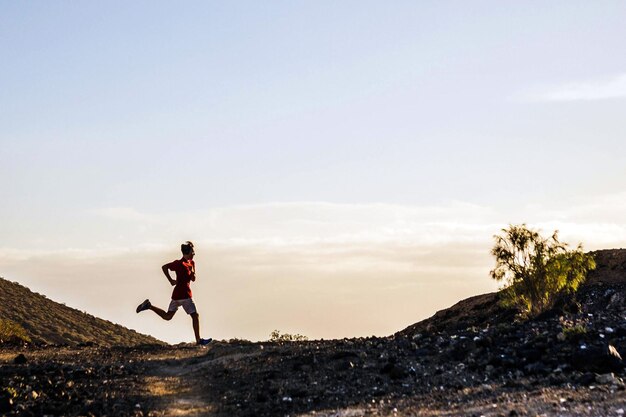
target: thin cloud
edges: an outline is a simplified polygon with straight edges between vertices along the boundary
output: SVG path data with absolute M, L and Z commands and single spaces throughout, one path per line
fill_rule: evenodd
M 295 202 L 223 207 L 200 211 L 156 214 L 141 212 L 132 208 L 110 208 L 91 211 L 98 218 L 104 218 L 108 221 L 107 228 L 122 228 L 130 236 L 139 236 L 145 242 L 162 242 L 163 236 L 181 239 L 191 239 L 196 242 L 217 243 L 229 245 L 261 244 L 265 246 L 283 246 L 332 243 L 349 244 L 364 242 L 401 242 L 435 244 L 481 240 L 479 236 L 491 234 L 494 214 L 493 209 L 470 204 L 455 202 L 439 206 L 409 206 L 382 204 L 335 204 L 319 202 Z
M 146 250 L 167 251 L 174 242 L 192 240 L 200 245 L 230 248 L 256 246 L 277 251 L 284 247 L 296 248 L 329 246 L 390 245 L 404 244 L 412 246 L 433 247 L 450 244 L 462 244 L 491 245 L 493 236 L 509 223 L 526 223 L 532 227 L 558 228 L 565 238 L 583 242 L 590 247 L 619 245 L 626 243 L 626 191 L 606 195 L 586 196 L 579 199 L 549 206 L 533 205 L 521 206 L 505 212 L 494 207 L 455 202 L 437 205 L 343 204 L 312 202 L 273 203 L 242 206 L 225 206 L 202 210 L 162 213 L 138 210 L 131 207 L 102 208 L 90 211 L 91 220 L 80 239 L 51 247 L 21 248 L 8 245 L 0 246 L 0 259 L 17 259 L 34 254 L 38 250 L 56 255 L 63 251 L 86 258 L 117 252 L 125 253 Z
M 586 247 L 608 247 L 623 244 L 626 240 L 626 193 L 616 193 L 596 196 L 553 206 L 526 206 L 512 212 L 503 213 L 494 208 L 457 202 L 433 206 L 377 204 L 337 204 L 318 202 L 273 203 L 243 206 L 229 206 L 188 212 L 162 213 L 143 212 L 130 208 L 112 208 L 95 211 L 96 218 L 107 219 L 106 229 L 122 229 L 130 237 L 118 243 L 132 250 L 151 245 L 157 250 L 164 250 L 174 241 L 190 239 L 204 246 L 231 248 L 238 247 L 262 247 L 272 251 L 286 247 L 296 250 L 313 247 L 376 245 L 390 245 L 405 244 L 410 246 L 433 247 L 451 244 L 491 245 L 493 235 L 508 224 L 526 222 L 529 226 L 542 228 L 545 233 L 559 228 L 563 238 L 575 242 L 582 241 Z M 87 245 L 88 249 L 116 248 L 116 243 L 99 240 L 97 246 Z
M 522 95 L 524 101 L 560 102 L 567 101 L 585 101 L 609 99 L 622 98 L 626 98 L 626 73 L 620 75 L 598 79 L 575 82 L 559 85 L 551 86 L 533 91 Z

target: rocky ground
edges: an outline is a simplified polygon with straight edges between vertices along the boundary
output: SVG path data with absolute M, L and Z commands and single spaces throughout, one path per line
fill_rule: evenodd
M 231 416 L 441 416 L 445 415 L 524 416 L 550 415 L 577 416 L 623 416 L 626 410 L 625 370 L 620 355 L 626 352 L 626 285 L 596 283 L 581 289 L 577 302 L 566 303 L 542 317 L 526 322 L 486 321 L 481 325 L 451 330 L 439 329 L 434 325 L 410 328 L 391 337 L 321 341 L 270 343 L 254 343 L 243 341 L 215 342 L 207 348 L 187 346 L 100 347 L 96 346 L 58 347 L 13 346 L 0 349 L 0 414 L 5 415 L 96 415 L 125 416 L 200 415 Z

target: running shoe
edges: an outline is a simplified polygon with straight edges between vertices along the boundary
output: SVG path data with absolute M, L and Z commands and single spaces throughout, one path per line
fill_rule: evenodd
M 151 306 L 149 299 L 147 299 L 139 305 L 136 310 L 137 313 L 149 309 Z
M 212 340 L 212 338 L 204 339 L 201 338 L 197 343 L 197 345 L 202 346 L 208 345 Z

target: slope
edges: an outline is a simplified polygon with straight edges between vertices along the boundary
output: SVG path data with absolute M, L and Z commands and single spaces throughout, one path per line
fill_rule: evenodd
M 20 284 L 0 278 L 0 319 L 9 320 L 22 326 L 34 343 L 59 344 L 75 344 L 92 342 L 104 346 L 112 346 L 116 345 L 127 346 L 143 344 L 161 344 L 164 343 L 152 337 L 140 333 L 50 300 L 41 294 L 35 293 Z
M 498 305 L 498 294 L 494 292 L 475 296 L 462 300 L 450 307 L 439 311 L 429 318 L 414 324 L 397 333 L 400 334 L 412 334 L 427 331 L 451 331 L 469 328 L 475 326 L 481 327 L 487 324 L 493 324 L 509 322 L 513 320 L 516 314 L 516 310 L 506 309 Z M 619 286 L 626 285 L 626 249 L 607 249 L 592 252 L 596 261 L 596 269 L 589 273 L 586 282 L 579 288 L 578 299 L 588 298 L 589 293 L 606 286 Z

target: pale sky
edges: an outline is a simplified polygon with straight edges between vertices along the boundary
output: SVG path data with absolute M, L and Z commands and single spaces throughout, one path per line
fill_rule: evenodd
M 193 287 L 205 337 L 263 340 L 275 329 L 316 338 L 388 335 L 466 297 L 497 289 L 490 277 L 492 236 L 508 224 L 525 222 L 548 233 L 558 228 L 565 241 L 592 249 L 626 247 L 626 196 L 624 156 L 626 152 L 626 3 L 619 1 L 410 1 L 374 2 L 360 1 L 174 2 L 0 2 L 0 275 L 76 308 L 172 342 L 192 340 L 191 323 L 182 310 L 169 324 L 149 312 L 136 315 L 133 308 L 146 297 L 166 308 L 171 290 L 159 267 L 180 256 L 179 244 L 188 239 L 196 242 L 198 280 Z

